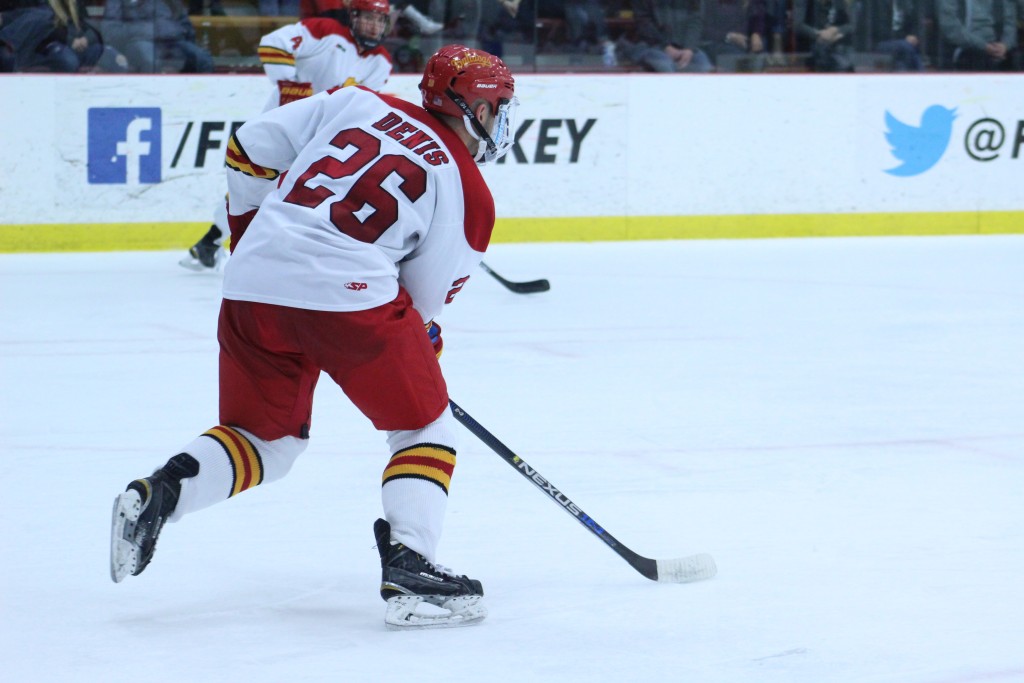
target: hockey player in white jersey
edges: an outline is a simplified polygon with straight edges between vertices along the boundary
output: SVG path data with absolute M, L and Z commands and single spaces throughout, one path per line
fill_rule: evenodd
M 132 482 L 114 503 L 111 544 L 111 571 L 114 582 L 142 572 L 149 563 L 163 524 L 285 475 L 308 441 L 314 389 L 321 372 L 326 373 L 386 437 L 391 457 L 381 476 L 383 517 L 373 525 L 383 571 L 380 593 L 387 603 L 386 624 L 394 628 L 456 626 L 477 622 L 485 616 L 481 582 L 442 568 L 434 561 L 456 458 L 456 430 L 438 360 L 443 340 L 435 319 L 458 294 L 482 260 L 494 223 L 494 202 L 477 166 L 501 157 L 514 143 L 514 79 L 500 58 L 465 46 L 446 46 L 429 59 L 421 83 L 422 107 L 359 87 L 323 93 L 265 113 L 242 126 L 231 139 L 228 154 L 232 257 L 226 267 L 218 334 L 220 346 L 220 423 L 192 442 L 151 475 Z M 442 609 L 416 610 L 424 602 Z
M 389 0 L 352 0 L 349 11 L 352 27 L 346 27 L 333 18 L 319 17 L 305 19 L 297 23 L 284 26 L 263 37 L 258 48 L 258 56 L 266 74 L 278 89 L 267 104 L 264 111 L 332 88 L 353 85 L 362 85 L 373 90 L 381 90 L 392 72 L 392 58 L 380 43 L 389 30 Z
M 390 30 L 389 0 L 352 0 L 349 6 L 351 29 L 333 18 L 315 17 L 284 26 L 264 36 L 258 46 L 258 56 L 266 74 L 275 87 L 264 107 L 264 111 L 337 87 L 360 85 L 375 90 L 383 88 L 392 73 L 392 58 L 381 42 Z M 182 266 L 194 271 L 217 270 L 222 266 L 227 256 L 221 245 L 228 230 L 225 202 L 218 202 L 214 212 L 214 221 L 206 233 L 180 262 Z

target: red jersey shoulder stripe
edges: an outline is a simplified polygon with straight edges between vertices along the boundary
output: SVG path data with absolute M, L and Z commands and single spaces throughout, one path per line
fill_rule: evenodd
M 324 17 L 302 19 L 301 23 L 315 39 L 321 39 L 330 35 L 336 35 L 341 36 L 354 45 L 355 41 L 350 30 L 335 19 Z

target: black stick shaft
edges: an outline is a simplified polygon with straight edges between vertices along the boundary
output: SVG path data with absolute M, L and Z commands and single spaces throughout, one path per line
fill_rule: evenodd
M 647 578 L 658 581 L 657 561 L 638 555 L 616 539 L 563 493 L 486 429 L 454 402 L 449 400 L 455 418 L 525 478 L 532 483 L 588 530 L 624 559 L 635 569 Z
M 511 281 L 503 277 L 492 269 L 486 263 L 481 262 L 480 267 L 486 272 L 492 276 L 504 286 L 511 291 L 518 293 L 536 293 L 550 290 L 550 282 L 546 279 L 542 279 L 520 282 Z

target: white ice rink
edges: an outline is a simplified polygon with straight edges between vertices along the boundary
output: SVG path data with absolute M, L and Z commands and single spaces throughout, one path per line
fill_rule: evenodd
M 165 528 L 152 566 L 116 586 L 108 576 L 108 527 L 112 497 L 217 422 L 215 325 L 220 278 L 189 273 L 177 266 L 178 253 L 0 255 L 0 681 L 7 683 L 298 683 L 326 681 L 808 683 L 959 683 L 1024 681 L 1024 235 L 1006 236 L 494 246 L 485 260 L 508 279 L 550 278 L 550 293 L 513 295 L 480 270 L 442 318 L 446 347 L 442 362 L 453 398 L 632 550 L 659 559 L 706 551 L 716 558 L 720 575 L 702 583 L 669 586 L 646 580 L 464 430 L 439 556 L 440 562 L 484 581 L 490 615 L 480 627 L 406 633 L 385 631 L 372 530 L 387 453 L 383 440 L 327 379 L 318 389 L 310 446 L 285 480 L 256 489 Z

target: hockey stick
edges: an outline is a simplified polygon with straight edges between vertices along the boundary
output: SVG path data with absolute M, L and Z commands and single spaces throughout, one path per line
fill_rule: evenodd
M 537 293 L 547 291 L 551 288 L 548 279 L 543 279 L 521 282 L 515 282 L 507 280 L 494 271 L 483 262 L 481 262 L 480 267 L 492 276 L 508 289 L 516 293 L 524 294 L 529 293 Z
M 450 406 L 457 420 L 508 463 L 613 550 L 643 576 L 654 581 L 672 583 L 686 583 L 712 578 L 718 572 L 713 558 L 707 554 L 699 554 L 676 559 L 658 560 L 644 557 L 634 552 L 616 539 L 548 480 L 513 452 L 454 402 L 450 400 Z

